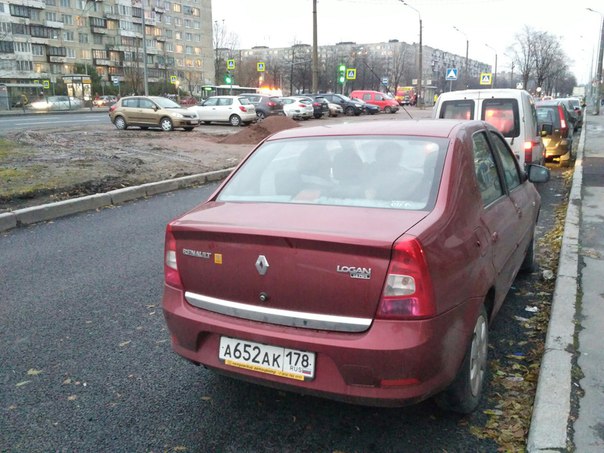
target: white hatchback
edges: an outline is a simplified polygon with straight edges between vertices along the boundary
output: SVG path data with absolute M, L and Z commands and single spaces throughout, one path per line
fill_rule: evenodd
M 284 112 L 286 116 L 295 119 L 304 119 L 306 120 L 313 117 L 314 109 L 312 103 L 308 101 L 301 100 L 300 98 L 292 97 L 284 97 L 280 99 L 283 103 Z
M 234 126 L 239 126 L 242 124 L 248 124 L 256 121 L 257 119 L 255 107 L 247 98 L 238 96 L 225 96 L 212 96 L 205 100 L 201 104 L 189 107 L 188 109 L 196 112 L 200 120 L 206 124 L 213 122 L 227 122 Z

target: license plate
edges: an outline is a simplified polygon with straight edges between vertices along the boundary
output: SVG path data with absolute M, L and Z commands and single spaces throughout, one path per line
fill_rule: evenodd
M 297 380 L 310 380 L 314 379 L 315 357 L 314 353 L 256 343 L 248 341 L 221 336 L 219 352 L 219 357 L 226 365 Z

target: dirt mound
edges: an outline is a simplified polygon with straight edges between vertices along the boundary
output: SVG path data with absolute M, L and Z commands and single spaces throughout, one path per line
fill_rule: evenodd
M 299 124 L 293 119 L 283 116 L 270 116 L 259 122 L 244 128 L 239 132 L 229 136 L 220 141 L 223 143 L 230 144 L 256 144 L 271 134 L 290 128 L 299 127 Z

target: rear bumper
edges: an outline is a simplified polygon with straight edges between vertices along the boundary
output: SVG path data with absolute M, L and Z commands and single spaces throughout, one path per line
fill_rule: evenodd
M 333 332 L 280 326 L 230 317 L 196 308 L 186 303 L 182 291 L 166 286 L 163 298 L 164 315 L 172 338 L 172 347 L 175 352 L 194 363 L 201 364 L 225 374 L 272 387 L 366 405 L 387 406 L 402 406 L 423 400 L 445 388 L 455 376 L 466 350 L 480 305 L 479 301 L 467 303 L 433 319 L 417 321 L 395 321 L 375 320 L 367 331 L 360 333 Z M 298 381 L 268 374 L 228 366 L 217 357 L 221 335 L 271 345 L 316 353 L 314 380 Z

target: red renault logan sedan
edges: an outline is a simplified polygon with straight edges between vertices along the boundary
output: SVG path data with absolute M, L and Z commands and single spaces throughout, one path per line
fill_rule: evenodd
M 550 179 L 547 168 L 529 165 L 525 173 L 499 131 L 482 121 L 425 120 L 372 122 L 289 129 L 271 136 L 256 147 L 209 199 L 167 225 L 165 248 L 165 285 L 163 307 L 174 351 L 190 361 L 233 376 L 266 385 L 360 404 L 402 406 L 436 395 L 437 402 L 449 410 L 465 413 L 475 410 L 480 399 L 487 363 L 488 324 L 500 308 L 519 269 L 532 269 L 535 227 L 540 209 L 540 197 L 532 183 Z

